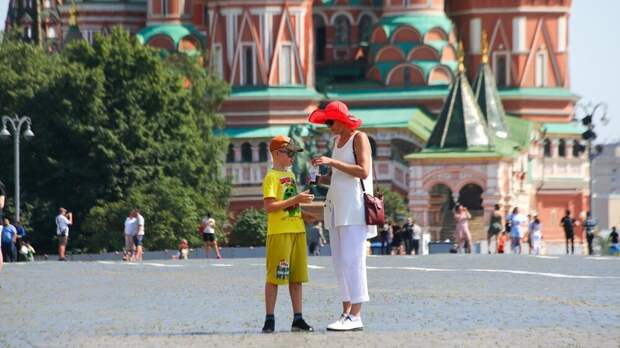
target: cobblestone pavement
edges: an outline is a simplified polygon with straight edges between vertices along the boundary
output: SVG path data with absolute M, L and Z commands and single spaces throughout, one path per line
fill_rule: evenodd
M 165 347 L 219 346 L 224 347 L 360 346 L 403 347 L 421 346 L 476 347 L 516 346 L 539 347 L 564 346 L 620 347 L 620 258 L 590 257 L 543 257 L 504 255 L 433 255 L 422 257 L 368 257 L 368 273 L 371 302 L 363 306 L 365 329 L 362 333 L 327 333 L 324 327 L 340 315 L 338 293 L 330 259 L 326 257 L 310 257 L 310 282 L 304 288 L 304 317 L 319 331 L 311 334 L 292 334 L 288 332 L 292 315 L 287 289 L 281 287 L 276 312 L 276 334 L 264 335 L 259 333 L 264 316 L 263 298 L 264 264 L 263 259 L 243 259 L 171 261 L 148 261 L 141 263 L 126 263 L 109 261 L 87 262 L 41 262 L 26 264 L 6 264 L 0 275 L 0 347 L 134 346 Z

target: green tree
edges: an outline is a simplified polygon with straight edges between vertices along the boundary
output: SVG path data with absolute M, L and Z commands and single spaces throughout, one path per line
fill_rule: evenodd
M 183 228 L 172 220 L 195 218 L 207 211 L 216 216 L 224 216 L 230 184 L 221 177 L 222 159 L 228 141 L 213 131 L 223 125 L 223 119 L 216 112 L 228 92 L 228 87 L 201 67 L 198 61 L 180 56 L 163 59 L 156 50 L 140 44 L 127 31 L 117 28 L 107 37 L 97 36 L 92 45 L 82 42 L 74 43 L 58 55 L 48 55 L 36 47 L 17 42 L 7 41 L 0 46 L 0 114 L 19 114 L 31 116 L 36 136 L 32 142 L 22 147 L 22 165 L 23 201 L 30 204 L 31 225 L 44 249 L 52 249 L 51 243 L 43 244 L 54 234 L 53 218 L 59 205 L 74 211 L 76 223 L 72 231 L 72 246 L 94 251 L 117 247 L 98 238 L 102 245 L 89 241 L 98 228 L 122 225 L 128 204 L 149 210 L 151 202 L 139 200 L 142 195 L 168 194 L 195 199 L 194 211 L 181 209 L 188 217 L 173 212 L 152 210 L 154 215 L 172 215 L 151 233 L 151 248 L 169 246 L 177 241 L 173 232 Z M 101 221 L 98 216 L 116 214 L 120 221 L 98 226 Z M 168 209 L 179 207 L 158 196 L 153 205 Z M 1 158 L 12 158 L 8 146 L 0 150 Z M 0 180 L 11 186 L 13 178 L 3 176 Z M 4 163 L 7 173 L 12 173 L 12 163 Z M 155 191 L 154 185 L 169 185 L 159 191 Z M 160 217 L 144 215 L 147 220 L 154 221 Z
M 384 206 L 385 210 L 386 218 L 394 222 L 399 222 L 404 219 L 409 215 L 405 199 L 398 193 L 390 190 L 383 186 L 377 190 L 384 194 Z
M 263 209 L 257 210 L 252 207 L 241 212 L 233 228 L 231 239 L 232 244 L 237 246 L 264 246 L 267 230 L 267 217 L 265 212 Z

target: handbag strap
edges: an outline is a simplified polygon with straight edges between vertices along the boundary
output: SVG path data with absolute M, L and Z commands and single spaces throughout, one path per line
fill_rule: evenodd
M 355 139 L 359 133 L 360 132 L 356 132 L 353 139 L 353 143 L 352 146 L 355 163 L 358 164 L 355 148 Z M 376 189 L 376 172 L 374 167 L 375 166 L 371 164 L 371 166 L 373 173 L 373 185 Z M 362 188 L 363 192 L 366 193 L 365 186 L 363 181 L 362 178 L 359 178 Z

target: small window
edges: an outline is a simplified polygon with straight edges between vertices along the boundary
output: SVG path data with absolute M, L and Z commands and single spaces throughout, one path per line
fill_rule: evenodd
M 573 145 L 572 152 L 572 156 L 576 158 L 580 156 L 581 153 L 580 148 L 581 150 L 581 145 L 579 141 L 578 140 L 574 140 Z
M 336 18 L 335 22 L 335 32 L 336 30 L 335 39 L 335 44 L 341 46 L 348 46 L 350 42 L 351 25 L 348 18 L 343 15 L 341 15 Z
M 241 147 L 241 161 L 244 162 L 252 162 L 252 149 L 251 144 L 246 142 L 247 143 L 243 143 Z
M 242 45 L 241 60 L 241 78 L 240 85 L 256 85 L 255 76 L 255 61 L 254 46 L 251 44 Z
M 315 44 L 314 48 L 315 54 L 315 62 L 323 62 L 325 59 L 326 33 L 326 25 L 324 21 L 322 16 L 318 15 L 313 15 L 314 35 Z
M 507 55 L 505 54 L 497 54 L 494 61 L 495 65 L 494 66 L 494 71 L 496 79 L 496 83 L 497 87 L 505 87 L 508 85 L 507 76 L 508 72 L 508 68 Z
M 559 157 L 566 157 L 566 142 L 564 139 L 560 139 L 559 141 L 558 152 Z
M 227 163 L 231 163 L 235 162 L 235 155 L 234 146 L 233 144 L 229 144 L 227 153 L 226 157 L 226 161 Z
M 294 66 L 292 54 L 292 46 L 289 44 L 283 44 L 280 49 L 279 72 L 279 81 L 281 85 L 293 85 L 293 73 Z
M 535 87 L 546 87 L 546 67 L 547 61 L 546 56 L 546 52 L 541 51 L 536 54 L 536 58 L 535 60 L 536 64 L 535 69 Z
M 551 142 L 549 139 L 545 139 L 544 142 L 544 157 L 551 157 Z
M 162 16 L 167 16 L 169 13 L 168 0 L 162 0 L 161 7 L 161 12 Z
M 372 24 L 373 20 L 371 16 L 369 15 L 363 15 L 361 19 L 360 20 L 358 30 L 359 38 L 359 42 L 360 46 L 368 46 L 372 30 Z
M 259 145 L 259 161 L 262 162 L 267 162 L 268 160 L 268 152 L 267 145 L 265 142 L 261 142 Z
M 221 45 L 218 44 L 213 46 L 212 60 L 212 67 L 215 74 L 221 79 L 223 79 L 224 75 L 223 70 L 223 53 Z

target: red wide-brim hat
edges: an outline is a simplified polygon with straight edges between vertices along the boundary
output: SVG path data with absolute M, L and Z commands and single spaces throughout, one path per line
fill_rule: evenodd
M 309 122 L 316 124 L 324 124 L 328 121 L 338 121 L 344 124 L 348 128 L 353 130 L 358 128 L 362 125 L 362 121 L 349 113 L 348 107 L 343 102 L 337 101 L 330 102 L 324 109 L 318 108 L 311 113 L 309 117 Z

